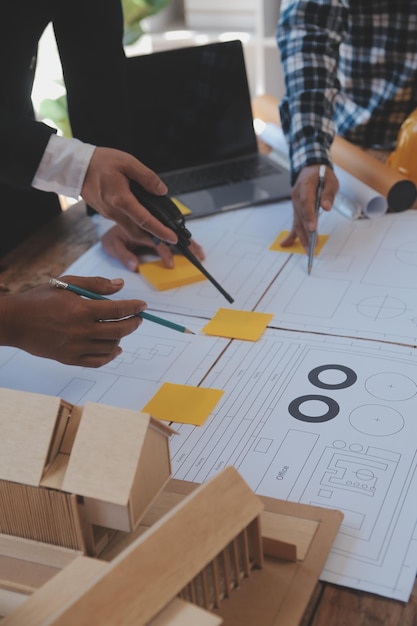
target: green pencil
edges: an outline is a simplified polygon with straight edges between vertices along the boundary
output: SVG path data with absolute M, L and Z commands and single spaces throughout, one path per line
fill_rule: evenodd
M 49 283 L 54 286 L 63 289 L 65 289 L 79 295 L 90 299 L 99 300 L 109 300 L 109 298 L 84 289 L 79 287 L 59 280 L 55 278 L 50 278 Z M 141 318 L 183 333 L 194 334 L 191 330 L 183 326 L 143 311 L 135 315 Z

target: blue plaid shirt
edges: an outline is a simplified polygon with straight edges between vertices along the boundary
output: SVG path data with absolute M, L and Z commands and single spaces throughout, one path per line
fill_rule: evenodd
M 417 0 L 282 0 L 280 18 L 277 31 L 277 40 L 285 75 L 286 93 L 280 105 L 281 122 L 290 147 L 292 178 L 293 182 L 301 168 L 307 165 L 321 163 L 331 164 L 329 150 L 335 133 L 365 148 L 394 149 L 400 126 L 409 113 L 417 107 Z

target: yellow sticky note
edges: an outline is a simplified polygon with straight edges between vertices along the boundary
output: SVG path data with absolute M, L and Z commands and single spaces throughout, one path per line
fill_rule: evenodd
M 176 198 L 172 197 L 171 199 L 176 205 L 180 211 L 182 215 L 187 216 L 185 215 L 189 215 L 193 212 L 189 208 Z
M 214 316 L 201 331 L 206 334 L 230 338 L 254 341 L 258 340 L 273 317 L 273 314 L 236 310 L 220 308 Z
M 268 250 L 285 252 L 299 254 L 306 254 L 306 251 L 298 239 L 291 246 L 283 248 L 279 243 L 289 235 L 289 231 L 282 231 L 273 243 Z M 329 234 L 318 234 L 314 256 L 318 255 L 329 237 Z
M 174 264 L 174 268 L 166 268 L 163 264 L 161 260 L 140 264 L 138 269 L 145 279 L 154 286 L 157 290 L 162 291 L 182 286 L 207 279 L 188 259 L 180 255 L 173 256 Z
M 203 424 L 210 414 L 223 394 L 223 390 L 189 386 L 164 382 L 158 391 L 142 410 L 157 419 L 187 424 L 192 424 L 198 426 Z

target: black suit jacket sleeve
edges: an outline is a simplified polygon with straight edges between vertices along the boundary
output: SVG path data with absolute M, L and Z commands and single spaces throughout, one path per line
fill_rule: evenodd
M 122 41 L 123 37 L 123 15 L 120 0 L 13 0 L 0 0 L 0 183 L 28 188 L 34 176 L 53 129 L 34 120 L 31 98 L 38 42 L 46 26 L 52 21 L 64 74 L 72 132 L 80 140 L 94 144 L 128 150 L 130 137 L 125 78 L 125 59 Z
M 53 4 L 52 0 L 28 1 L 16 2 L 12 0 L 2 0 L 0 4 L 0 182 L 14 187 L 29 188 L 53 129 L 41 123 L 35 122 L 31 98 L 35 67 L 38 41 L 49 20 L 49 15 Z
M 50 137 L 56 131 L 45 124 L 26 117 L 14 114 L 9 110 L 0 106 L 0 183 L 15 187 L 30 188 L 33 179 Z
M 124 52 L 122 43 L 123 29 L 121 0 L 0 0 L 0 218 L 7 214 L 7 229 L 0 229 L 0 255 L 25 237 L 60 210 L 57 196 L 30 188 L 53 129 L 34 120 L 31 98 L 38 42 L 47 25 L 52 22 L 55 33 L 66 85 L 70 120 L 73 136 L 90 144 L 130 150 L 129 118 L 126 93 Z

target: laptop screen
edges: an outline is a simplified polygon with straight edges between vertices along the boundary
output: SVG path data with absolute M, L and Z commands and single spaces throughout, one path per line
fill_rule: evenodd
M 127 75 L 133 127 L 133 149 L 135 156 L 149 167 L 159 173 L 205 164 L 256 152 L 257 146 L 253 125 L 248 84 L 241 41 L 231 41 L 169 50 L 127 58 Z

